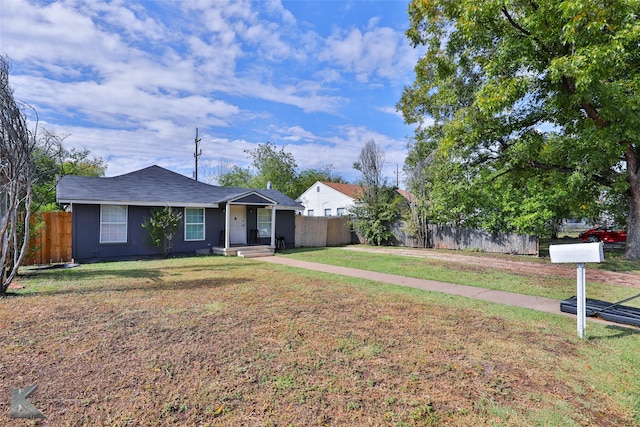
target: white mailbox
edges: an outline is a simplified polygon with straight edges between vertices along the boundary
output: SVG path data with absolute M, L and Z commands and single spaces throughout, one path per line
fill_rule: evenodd
M 570 244 L 560 245 L 549 245 L 549 252 L 552 263 L 575 263 L 577 267 L 577 294 L 576 296 L 577 304 L 576 308 L 578 337 L 585 338 L 586 322 L 586 274 L 585 263 L 592 262 L 600 262 L 604 261 L 603 242 L 597 242 L 595 243 Z
M 596 262 L 598 263 L 604 261 L 603 243 L 599 242 L 594 243 L 569 244 L 559 245 L 549 245 L 549 252 L 552 263 L 583 263 Z

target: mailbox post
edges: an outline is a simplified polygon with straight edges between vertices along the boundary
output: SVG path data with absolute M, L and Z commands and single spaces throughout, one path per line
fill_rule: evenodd
M 576 296 L 577 304 L 577 333 L 580 338 L 585 338 L 586 320 L 586 274 L 585 263 L 590 262 L 600 262 L 604 261 L 603 243 L 597 242 L 595 243 L 569 244 L 561 245 L 550 245 L 549 250 L 552 263 L 575 263 L 577 267 L 577 292 Z

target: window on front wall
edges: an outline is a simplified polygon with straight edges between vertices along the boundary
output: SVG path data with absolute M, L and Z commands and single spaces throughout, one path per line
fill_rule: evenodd
M 205 240 L 205 217 L 203 208 L 185 208 L 185 240 L 190 241 Z
M 258 237 L 271 237 L 272 219 L 272 211 L 265 208 L 257 208 L 257 219 Z
M 324 216 L 331 216 L 331 208 L 325 208 L 324 212 Z
M 343 216 L 345 211 L 345 209 L 343 208 L 337 208 L 337 216 Z
M 307 213 L 308 216 L 314 216 L 314 211 L 313 209 L 309 209 Z
M 119 205 L 101 205 L 100 216 L 100 243 L 127 243 L 127 206 Z

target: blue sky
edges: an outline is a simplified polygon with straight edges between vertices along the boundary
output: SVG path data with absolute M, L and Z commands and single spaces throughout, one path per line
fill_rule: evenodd
M 228 1 L 212 0 L 112 1 L 48 1 L 2 0 L 0 7 L 0 52 L 7 55 L 12 65 L 10 79 L 15 98 L 35 106 L 42 126 L 66 137 L 66 148 L 87 148 L 107 161 L 109 177 L 155 164 L 191 177 L 194 170 L 195 130 L 198 126 L 201 140 L 199 179 L 208 180 L 219 163 L 250 165 L 246 152 L 267 140 L 293 154 L 300 170 L 331 165 L 335 173 L 353 183 L 359 176 L 352 166 L 364 144 L 372 138 L 385 152 L 387 178 L 394 181 L 397 164 L 401 171 L 406 154 L 407 139 L 414 133 L 395 109 L 404 86 L 413 83 L 413 68 L 422 52 L 412 48 L 406 38 L 408 1 Z

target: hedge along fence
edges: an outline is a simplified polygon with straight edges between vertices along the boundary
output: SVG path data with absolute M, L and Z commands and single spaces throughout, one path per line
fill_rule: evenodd
M 22 264 L 27 265 L 45 264 L 59 262 L 68 262 L 72 261 L 72 216 L 71 212 L 46 212 L 42 213 L 33 213 L 30 220 L 32 227 L 37 227 L 34 233 L 29 240 L 29 251 Z

